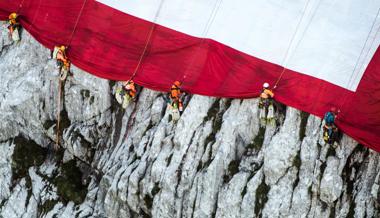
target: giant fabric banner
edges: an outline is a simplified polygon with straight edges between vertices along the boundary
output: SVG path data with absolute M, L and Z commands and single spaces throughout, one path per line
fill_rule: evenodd
M 285 104 L 316 115 L 321 116 L 333 106 L 341 110 L 336 123 L 340 129 L 361 143 L 380 152 L 380 52 L 378 48 L 380 43 L 380 1 L 343 0 L 339 1 L 303 0 L 286 1 L 248 0 L 104 0 L 1 0 L 0 5 L 0 16 L 4 21 L 11 12 L 19 12 L 21 25 L 46 47 L 51 48 L 55 45 L 69 45 L 68 56 L 75 65 L 99 77 L 115 80 L 129 80 L 137 68 L 134 79 L 138 84 L 159 91 L 168 91 L 174 80 L 182 80 L 184 90 L 191 93 L 212 96 L 234 98 L 249 98 L 258 96 L 264 81 L 275 86 L 275 99 Z

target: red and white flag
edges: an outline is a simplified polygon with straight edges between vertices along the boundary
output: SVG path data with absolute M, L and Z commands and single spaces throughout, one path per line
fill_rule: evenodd
M 193 93 L 211 96 L 243 98 L 257 97 L 264 81 L 277 86 L 275 90 L 276 100 L 307 112 L 321 116 L 333 106 L 340 109 L 341 113 L 337 123 L 343 131 L 365 145 L 380 152 L 380 53 L 378 49 L 380 42 L 380 1 L 343 0 L 339 1 L 299 0 L 290 1 L 244 0 L 229 1 L 225 0 L 65 0 L 58 1 L 3 0 L 0 4 L 0 15 L 4 20 L 10 12 L 19 11 L 22 25 L 40 42 L 50 48 L 57 44 L 69 44 L 70 48 L 68 54 L 73 63 L 79 67 L 99 77 L 116 80 L 129 80 L 138 65 L 135 81 L 139 84 L 156 90 L 167 91 L 174 80 L 182 80 L 185 90 Z M 143 60 L 138 64 L 143 53 Z

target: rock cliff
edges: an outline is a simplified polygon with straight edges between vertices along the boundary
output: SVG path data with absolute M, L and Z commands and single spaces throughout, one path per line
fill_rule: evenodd
M 239 217 L 379 217 L 380 190 L 380 159 L 379 154 L 364 147 L 345 135 L 336 147 L 325 145 L 321 137 L 321 119 L 289 107 L 279 108 L 277 125 L 260 128 L 258 116 L 258 99 L 220 99 L 194 95 L 190 97 L 186 108 L 178 123 L 169 122 L 163 94 L 143 88 L 137 101 L 124 110 L 114 101 L 115 82 L 97 78 L 74 67 L 73 71 L 74 77 L 69 77 L 62 89 L 63 98 L 58 102 L 58 75 L 54 61 L 50 59 L 50 51 L 35 41 L 27 32 L 23 32 L 21 42 L 15 44 L 10 42 L 3 27 L 0 44 L 0 216 L 5 218 L 64 217 Z M 61 150 L 53 151 L 57 114 L 60 108 Z

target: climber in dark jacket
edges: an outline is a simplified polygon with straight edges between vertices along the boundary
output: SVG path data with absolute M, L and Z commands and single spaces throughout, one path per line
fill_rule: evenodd
M 329 143 L 333 142 L 331 141 L 333 137 L 332 137 L 334 132 L 337 132 L 338 130 L 335 124 L 335 120 L 339 112 L 340 111 L 335 108 L 337 107 L 333 107 L 329 110 L 331 111 L 326 112 L 324 116 L 325 125 L 324 126 L 324 130 L 327 131 L 327 135 L 325 133 L 324 136 L 325 141 L 329 141 Z M 327 136 L 327 138 L 325 137 Z

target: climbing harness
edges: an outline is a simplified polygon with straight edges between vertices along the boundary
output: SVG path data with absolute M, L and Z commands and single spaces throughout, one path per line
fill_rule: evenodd
M 333 124 L 329 126 L 326 124 L 324 124 L 323 129 L 323 139 L 326 144 L 333 145 L 338 139 L 338 135 L 339 131 L 337 127 Z

